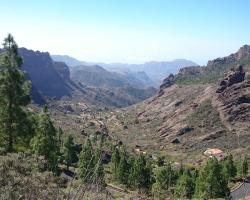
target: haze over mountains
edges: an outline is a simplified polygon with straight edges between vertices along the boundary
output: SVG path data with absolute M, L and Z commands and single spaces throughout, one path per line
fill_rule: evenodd
M 112 71 L 120 73 L 126 73 L 131 74 L 136 72 L 137 73 L 145 72 L 148 77 L 152 80 L 152 84 L 156 85 L 158 86 L 165 77 L 171 73 L 177 73 L 181 68 L 189 66 L 197 66 L 197 64 L 192 61 L 184 59 L 178 59 L 171 61 L 166 61 L 162 62 L 154 61 L 148 62 L 141 64 L 137 64 L 115 63 L 99 63 L 80 61 L 72 57 L 65 55 L 52 55 L 52 59 L 56 61 L 61 61 L 72 67 L 82 65 L 89 66 L 93 65 L 97 65 L 101 66 L 110 71 Z

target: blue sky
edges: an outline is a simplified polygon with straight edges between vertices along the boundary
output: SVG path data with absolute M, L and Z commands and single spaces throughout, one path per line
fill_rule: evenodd
M 24 46 L 31 49 L 43 51 L 48 51 L 53 54 L 67 54 L 82 60 L 100 62 L 117 62 L 140 63 L 152 60 L 165 61 L 180 58 L 184 58 L 192 60 L 200 64 L 204 64 L 210 59 L 227 55 L 238 50 L 239 47 L 245 44 L 250 44 L 250 1 L 246 0 L 125 0 L 42 0 L 38 1 L 30 0 L 0 0 L 0 39 L 3 39 L 8 32 L 12 33 L 20 46 Z

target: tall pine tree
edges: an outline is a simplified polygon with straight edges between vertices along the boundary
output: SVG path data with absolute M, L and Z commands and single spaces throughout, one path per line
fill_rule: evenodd
M 118 181 L 123 184 L 127 184 L 128 183 L 128 179 L 129 167 L 127 160 L 127 156 L 125 150 L 122 150 L 121 152 L 119 165 L 118 168 L 118 173 L 117 171 L 118 175 L 117 173 L 118 177 Z
M 226 177 L 228 181 L 234 177 L 235 177 L 237 173 L 237 169 L 235 165 L 234 166 L 233 156 L 230 154 L 223 163 L 223 173 L 225 177 Z
M 31 138 L 32 131 L 30 129 L 30 124 L 28 121 L 28 115 L 25 110 L 25 106 L 27 106 L 30 101 L 30 95 L 29 97 L 30 87 L 30 83 L 26 80 L 25 73 L 21 71 L 22 60 L 18 53 L 18 47 L 12 35 L 9 34 L 4 40 L 3 47 L 3 52 L 0 57 L 0 135 L 2 138 L 6 150 L 10 152 L 14 150 L 14 146 L 19 138 Z
M 45 157 L 45 159 L 49 161 L 49 166 L 50 170 L 55 171 L 56 171 L 58 162 L 59 146 L 58 148 L 57 133 L 56 129 L 54 126 L 49 114 L 48 109 L 47 107 L 44 107 L 42 112 L 39 117 L 38 125 L 36 131 L 36 136 L 32 139 L 31 144 L 33 148 L 34 153 L 38 155 L 41 155 Z
M 116 181 L 118 178 L 118 171 L 120 160 L 120 156 L 119 147 L 113 147 L 113 151 L 112 154 L 111 159 L 112 167 L 113 177 Z
M 93 181 L 94 165 L 95 160 L 95 156 L 93 151 L 91 142 L 88 138 L 83 146 L 82 150 L 79 157 L 78 175 L 80 179 L 81 179 L 83 183 L 88 183 L 92 181 Z
M 67 167 L 68 170 L 69 168 L 69 167 L 72 163 L 77 162 L 77 154 L 73 138 L 71 135 L 68 135 L 66 138 L 66 139 L 64 143 L 63 153 L 63 157 Z
M 224 198 L 228 198 L 230 194 L 230 193 L 226 179 L 223 174 L 221 165 L 219 164 L 217 159 L 215 158 L 209 158 L 205 166 L 200 170 L 199 175 L 196 180 L 196 184 L 194 197 L 200 199 L 205 199 Z
M 247 159 L 248 158 L 244 157 L 240 160 L 238 167 L 238 174 L 241 178 L 245 178 L 247 176 L 248 172 L 248 164 Z
M 193 195 L 194 191 L 195 184 L 194 184 L 192 175 L 189 170 L 184 170 L 183 174 L 179 177 L 175 190 L 175 197 L 182 199 L 191 199 Z
M 170 163 L 168 163 L 167 166 L 163 166 L 159 168 L 158 169 L 156 172 L 156 181 L 153 185 L 152 189 L 152 193 L 157 197 L 163 197 L 167 194 L 169 189 L 172 184 L 173 186 L 173 184 L 175 177 L 174 171 L 173 171 Z
M 145 156 L 144 155 L 140 155 L 135 159 L 131 176 L 133 177 L 133 180 L 132 185 L 140 190 L 143 190 L 148 191 L 148 189 L 150 189 L 152 182 L 152 170 L 151 166 L 147 161 Z
M 104 171 L 103 163 L 102 158 L 102 152 L 103 138 L 101 138 L 101 140 L 99 142 L 98 146 L 95 151 L 94 166 L 94 172 L 93 179 L 95 180 L 93 180 L 96 184 L 103 185 L 105 184 Z

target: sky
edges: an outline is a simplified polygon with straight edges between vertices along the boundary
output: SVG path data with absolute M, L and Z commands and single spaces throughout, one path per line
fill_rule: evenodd
M 184 58 L 194 61 L 202 65 L 212 59 L 225 56 L 236 51 L 244 44 L 250 44 L 250 0 L 36 0 L 0 0 L 0 40 L 3 40 L 7 33 L 12 33 L 19 46 L 30 49 L 49 52 L 52 54 L 69 55 L 83 61 L 100 62 L 112 62 L 141 63 L 149 61 L 165 61 Z

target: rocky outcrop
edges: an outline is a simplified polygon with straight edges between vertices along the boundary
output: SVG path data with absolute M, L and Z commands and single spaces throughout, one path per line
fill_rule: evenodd
M 162 84 L 160 85 L 160 89 L 163 89 L 171 86 L 174 82 L 174 78 L 175 78 L 173 74 L 171 73 L 168 77 L 164 79 Z
M 250 45 L 245 45 L 241 47 L 237 52 L 226 57 L 214 59 L 215 60 L 208 61 L 207 65 L 208 67 L 210 66 L 214 66 L 224 64 L 229 64 L 239 60 L 249 55 L 250 53 Z
M 250 126 L 249 122 L 250 116 L 250 81 L 246 80 L 244 80 L 245 74 L 243 70 L 242 66 L 237 66 L 237 67 L 231 70 L 226 76 L 226 78 L 219 82 L 220 85 L 216 92 L 218 93 L 218 97 L 217 98 L 220 103 L 221 116 L 227 120 L 230 124 L 235 123 L 240 123 L 238 122 L 245 124 L 246 129 L 249 125 Z
M 239 65 L 234 68 L 232 68 L 230 72 L 226 74 L 226 77 L 220 81 L 219 86 L 216 92 L 219 93 L 223 92 L 226 88 L 231 86 L 232 85 L 236 83 L 242 82 L 244 80 L 245 76 L 245 72 L 243 71 L 243 67 L 240 65 Z

